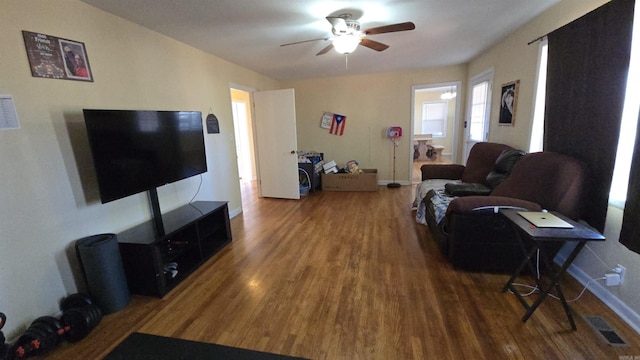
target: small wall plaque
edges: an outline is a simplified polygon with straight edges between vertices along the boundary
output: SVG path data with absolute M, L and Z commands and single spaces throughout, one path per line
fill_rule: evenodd
M 216 134 L 220 133 L 219 122 L 216 116 L 212 113 L 211 113 L 206 117 L 206 121 L 207 131 L 210 134 Z

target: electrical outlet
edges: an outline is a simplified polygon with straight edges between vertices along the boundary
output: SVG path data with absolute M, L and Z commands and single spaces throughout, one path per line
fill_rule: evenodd
M 619 274 L 620 276 L 620 283 L 621 285 L 624 281 L 626 270 L 627 269 L 623 266 L 619 264 L 618 264 L 615 269 L 615 272 Z

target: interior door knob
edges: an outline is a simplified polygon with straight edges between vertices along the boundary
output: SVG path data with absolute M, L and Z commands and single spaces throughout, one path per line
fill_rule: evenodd
M 293 151 L 292 149 L 291 154 L 295 154 L 296 153 L 294 149 Z

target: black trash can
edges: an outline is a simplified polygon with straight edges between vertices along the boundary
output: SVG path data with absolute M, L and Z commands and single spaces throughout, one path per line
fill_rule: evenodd
M 130 300 L 130 295 L 119 250 L 117 238 L 116 234 L 99 234 L 77 240 L 75 245 L 78 258 L 84 274 L 92 300 L 101 310 L 104 315 L 118 311 L 127 306 Z

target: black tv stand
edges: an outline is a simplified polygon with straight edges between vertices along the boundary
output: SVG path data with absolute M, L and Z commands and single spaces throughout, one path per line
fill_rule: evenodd
M 123 264 L 129 288 L 132 293 L 162 297 L 176 286 L 203 263 L 230 243 L 232 239 L 227 202 L 211 201 L 198 201 L 178 208 L 160 216 L 162 223 L 161 233 L 157 230 L 158 222 L 154 219 L 150 220 L 117 234 Z
M 164 223 L 163 225 L 162 215 L 159 203 L 159 200 L 156 188 L 150 188 L 148 192 L 149 199 L 152 211 L 153 220 L 157 235 L 160 236 L 164 236 L 165 234 Z

